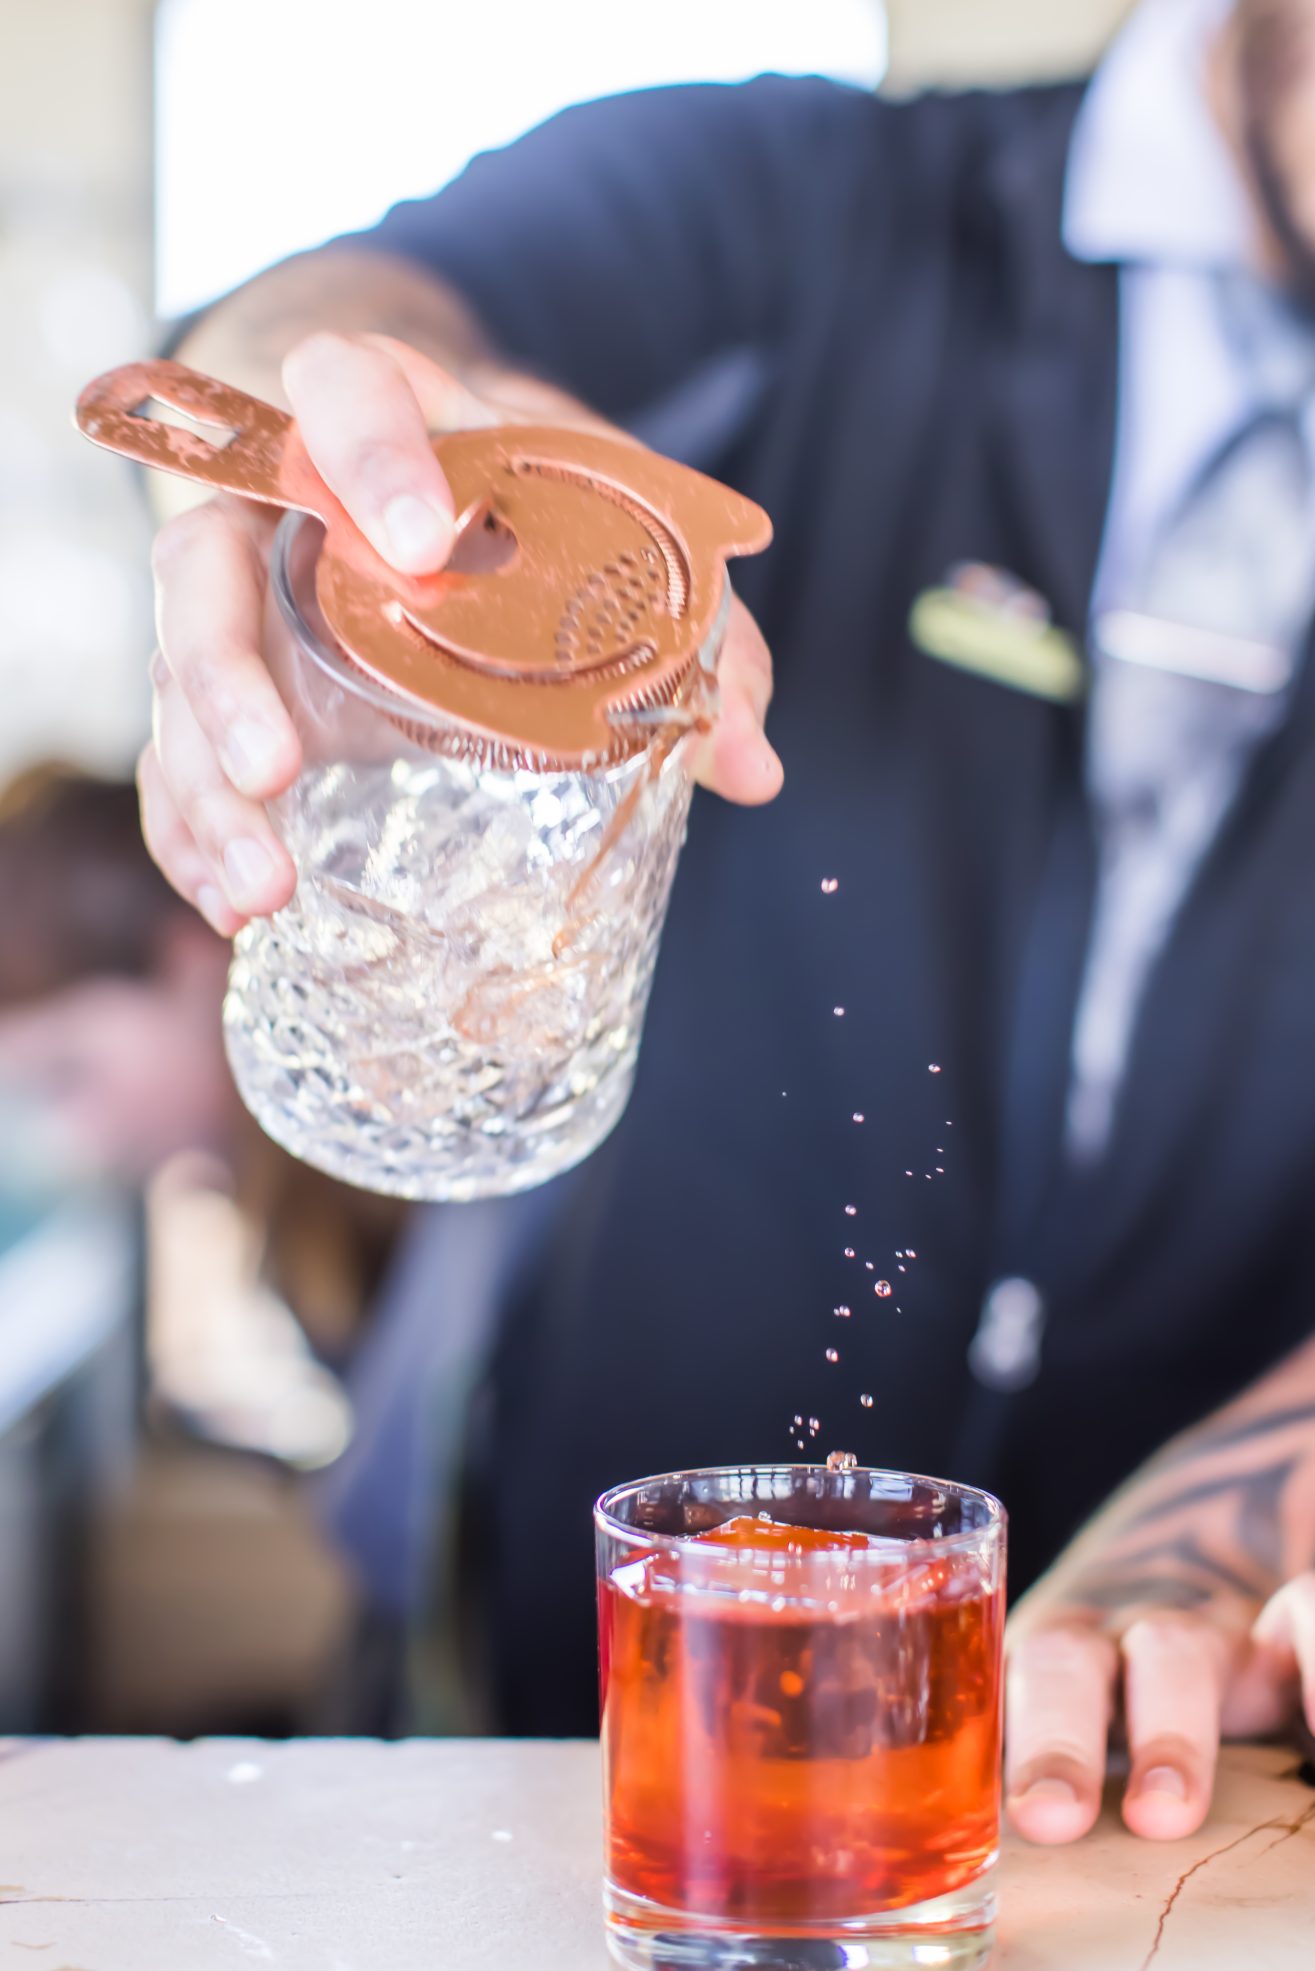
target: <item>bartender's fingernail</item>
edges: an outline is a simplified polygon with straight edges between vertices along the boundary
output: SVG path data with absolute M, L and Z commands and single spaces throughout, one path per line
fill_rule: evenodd
M 220 890 L 215 885 L 205 884 L 200 887 L 196 894 L 197 907 L 216 932 L 223 936 L 228 936 L 227 923 L 230 916 L 231 908 Z
M 745 709 L 738 709 L 727 722 L 734 730 L 736 737 L 745 748 L 746 756 L 751 757 L 759 771 L 763 773 L 779 771 L 781 763 L 777 754 L 760 723 L 750 718 Z
M 419 496 L 407 494 L 397 496 L 389 502 L 384 511 L 384 520 L 389 546 L 389 557 L 399 568 L 419 571 L 434 567 L 446 552 L 452 530 L 451 519 Z
M 224 852 L 224 869 L 235 893 L 234 900 L 238 905 L 256 901 L 274 872 L 274 862 L 263 844 L 253 838 L 239 838 L 228 845 Z
M 1067 1805 L 1077 1804 L 1078 1796 L 1075 1787 L 1067 1780 L 1057 1775 L 1035 1779 L 1021 1794 L 1015 1796 L 1017 1803 L 1038 1804 L 1049 1803 Z
M 259 720 L 244 718 L 236 720 L 225 734 L 222 746 L 223 763 L 230 778 L 241 791 L 254 793 L 266 790 L 279 760 L 280 744 L 277 736 Z
M 1138 1791 L 1140 1796 L 1154 1793 L 1183 1800 L 1187 1797 L 1187 1783 L 1183 1773 L 1170 1766 L 1161 1766 L 1150 1769 L 1143 1777 Z

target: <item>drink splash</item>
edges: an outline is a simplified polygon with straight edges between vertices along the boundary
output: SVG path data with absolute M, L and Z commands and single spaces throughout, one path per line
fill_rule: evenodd
M 914 1248 L 897 1248 L 894 1255 L 897 1273 L 907 1280 L 912 1266 L 919 1256 Z M 925 1182 L 946 1174 L 945 1146 L 935 1145 L 933 1167 L 922 1172 Z M 894 1288 L 889 1278 L 874 1277 L 873 1290 L 875 1297 L 884 1302 L 893 1300 Z M 820 884 L 822 894 L 829 897 L 838 893 L 839 881 L 834 877 L 823 877 Z M 849 1321 L 853 1318 L 853 1308 L 847 1303 L 841 1302 L 833 1307 L 833 1317 Z M 823 1349 L 826 1365 L 833 1367 L 839 1364 L 839 1352 L 833 1345 Z M 867 1123 L 867 1111 L 855 1107 L 850 1113 L 850 1122 L 857 1127 Z M 858 1398 L 861 1408 L 871 1411 L 876 1399 L 871 1392 L 863 1391 Z M 943 1071 L 941 1062 L 931 1061 L 927 1063 L 927 1074 L 939 1077 Z M 857 1203 L 846 1203 L 843 1208 L 845 1217 L 853 1219 L 858 1215 Z M 845 1245 L 842 1256 L 849 1262 L 858 1256 L 854 1245 Z M 790 1435 L 798 1448 L 803 1448 L 803 1440 L 794 1434 L 801 1426 L 797 1417 Z M 845 1018 L 846 1007 L 837 1003 L 832 1009 L 832 1016 L 837 1019 Z M 816 1437 L 820 1426 L 817 1420 L 810 1418 L 808 1427 L 809 1437 Z M 866 1272 L 877 1275 L 876 1261 L 866 1258 L 863 1263 Z M 911 1179 L 916 1175 L 913 1167 L 905 1167 L 904 1176 Z M 943 1127 L 946 1132 L 953 1126 L 951 1119 L 946 1118 Z M 897 1316 L 903 1312 L 902 1307 L 896 1303 L 893 1310 Z

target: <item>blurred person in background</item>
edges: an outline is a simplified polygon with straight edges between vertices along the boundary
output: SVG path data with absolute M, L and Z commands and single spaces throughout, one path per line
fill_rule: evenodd
M 605 1484 L 641 1471 L 792 1455 L 806 1417 L 874 1463 L 948 1472 L 999 1491 L 1011 1511 L 1011 1575 L 1026 1589 L 1090 1512 L 1154 1449 L 1268 1372 L 1245 1443 L 1272 1475 L 1254 1510 L 1281 1514 L 1315 1415 L 1290 1362 L 1314 1320 L 1315 673 L 1305 659 L 1315 598 L 1312 432 L 1315 386 L 1315 0 L 1144 0 L 1091 85 L 884 102 L 813 80 L 665 90 L 572 111 L 366 234 L 287 261 L 220 303 L 177 338 L 181 359 L 292 406 L 318 467 L 376 546 L 402 571 L 441 567 L 455 516 L 425 430 L 498 415 L 599 416 L 740 486 L 774 515 L 774 548 L 744 570 L 702 780 L 726 800 L 698 803 L 667 929 L 632 1107 L 609 1144 L 537 1200 L 418 1217 L 398 1332 L 449 1336 L 462 1512 L 427 1527 L 448 1609 L 473 1610 L 492 1719 L 510 1731 L 584 1732 L 595 1718 L 588 1505 Z M 287 900 L 295 874 L 262 806 L 297 773 L 297 740 L 258 654 L 269 520 L 220 498 L 160 532 L 156 732 L 139 770 L 149 844 L 173 882 L 224 934 Z M 1066 1839 L 1090 1822 L 1118 1652 L 1152 1623 L 1163 1674 L 1135 1680 L 1130 1825 L 1180 1835 L 1204 1815 L 1224 1684 L 1194 1677 L 1189 1638 L 1237 1632 L 1217 1593 L 1228 1570 L 1248 1615 L 1310 1560 L 1309 1533 L 1255 1552 L 1241 1521 L 1244 1554 L 1217 1555 L 1187 1536 L 1083 1606 L 1096 1649 L 1020 1645 L 1013 1703 L 1033 1750 L 1015 1771 L 1014 1818 L 1035 1838 Z M 361 1496 L 392 1487 L 390 1402 L 415 1403 L 405 1362 L 362 1441 Z M 831 1307 L 854 1302 L 837 1367 L 823 1363 Z M 1296 1703 L 1288 1644 L 1271 1715 Z M 1201 1701 L 1188 1727 L 1172 1700 L 1189 1683 Z
M 153 1403 L 202 1437 L 305 1464 L 320 1464 L 340 1452 L 350 1423 L 338 1382 L 313 1357 L 346 1368 L 403 1214 L 386 1202 L 351 1192 L 288 1158 L 256 1129 L 236 1098 L 224 1055 L 219 1018 L 230 948 L 178 900 L 144 852 L 133 786 L 52 764 L 31 767 L 0 794 L 0 906 L 14 932 L 0 943 L 0 1087 L 15 1127 L 54 1185 L 107 1185 L 147 1199 L 148 1362 Z
M 0 1082 L 24 1098 L 55 1159 L 69 1180 L 110 1177 L 140 1187 L 169 1158 L 187 1150 L 219 1154 L 231 1136 L 235 1103 L 217 1022 L 227 968 L 228 947 L 175 903 L 177 899 L 140 850 L 135 790 L 55 764 L 29 768 L 0 794 L 0 897 L 12 932 L 0 945 Z

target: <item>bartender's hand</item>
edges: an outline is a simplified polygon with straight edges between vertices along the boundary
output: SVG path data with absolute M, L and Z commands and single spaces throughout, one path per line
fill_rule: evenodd
M 1034 1841 L 1059 1844 L 1085 1834 L 1099 1813 L 1108 1740 L 1121 1723 L 1130 1759 L 1122 1816 L 1134 1834 L 1169 1840 L 1193 1833 L 1208 1813 L 1220 1737 L 1259 1738 L 1315 1726 L 1315 1348 L 1309 1344 L 1236 1403 L 1168 1448 L 1091 1523 L 1015 1611 L 1007 1636 L 1006 1789 L 1009 1816 L 1017 1830 Z
M 178 514 L 163 525 L 154 548 L 158 650 L 153 663 L 153 736 L 138 762 L 143 829 L 150 852 L 172 884 L 224 935 L 288 902 L 296 882 L 293 866 L 262 806 L 286 789 L 300 771 L 299 737 L 260 656 L 263 602 L 275 517 L 243 500 L 222 495 Z M 284 394 L 318 470 L 381 555 L 402 573 L 421 574 L 441 569 L 454 543 L 454 502 L 426 433 L 495 423 L 512 416 L 535 421 L 582 421 L 586 414 L 544 388 L 510 379 L 497 396 L 476 396 L 426 356 L 384 336 L 317 333 L 293 347 L 282 367 Z M 729 800 L 749 805 L 771 800 L 780 789 L 783 770 L 762 729 L 772 689 L 770 653 L 747 610 L 735 602 L 720 666 L 720 714 L 695 763 L 696 778 Z
M 1196 1831 L 1208 1812 L 1221 1737 L 1258 1738 L 1280 1732 L 1302 1709 L 1309 1730 L 1315 1733 L 1315 1571 L 1289 1581 L 1257 1614 L 1243 1598 L 1226 1597 L 1195 1610 L 1136 1603 L 1108 1618 L 1076 1606 L 1030 1617 L 1024 1607 L 1012 1627 L 1008 1657 L 1006 1789 L 1009 1817 L 1019 1832 L 1037 1843 L 1066 1843 L 1088 1832 L 1100 1809 L 1108 1738 L 1116 1715 L 1124 1719 L 1130 1763 L 1122 1816 L 1132 1832 L 1153 1839 L 1177 1839 Z

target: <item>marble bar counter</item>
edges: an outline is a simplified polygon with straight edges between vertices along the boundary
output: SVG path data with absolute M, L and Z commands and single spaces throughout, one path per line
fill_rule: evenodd
M 0 1740 L 0 1967 L 20 1971 L 250 1971 L 255 1964 L 304 1971 L 606 1971 L 599 1906 L 600 1833 L 598 1747 L 586 1743 L 305 1740 L 293 1741 Z M 1088 1841 L 1045 1851 L 1010 1842 L 1003 1867 L 999 1971 L 1310 1971 L 1315 1964 L 1315 1797 L 1296 1754 L 1267 1747 L 1226 1750 L 1214 1812 L 1198 1837 L 1170 1846 L 1133 1841 L 1111 1809 Z

